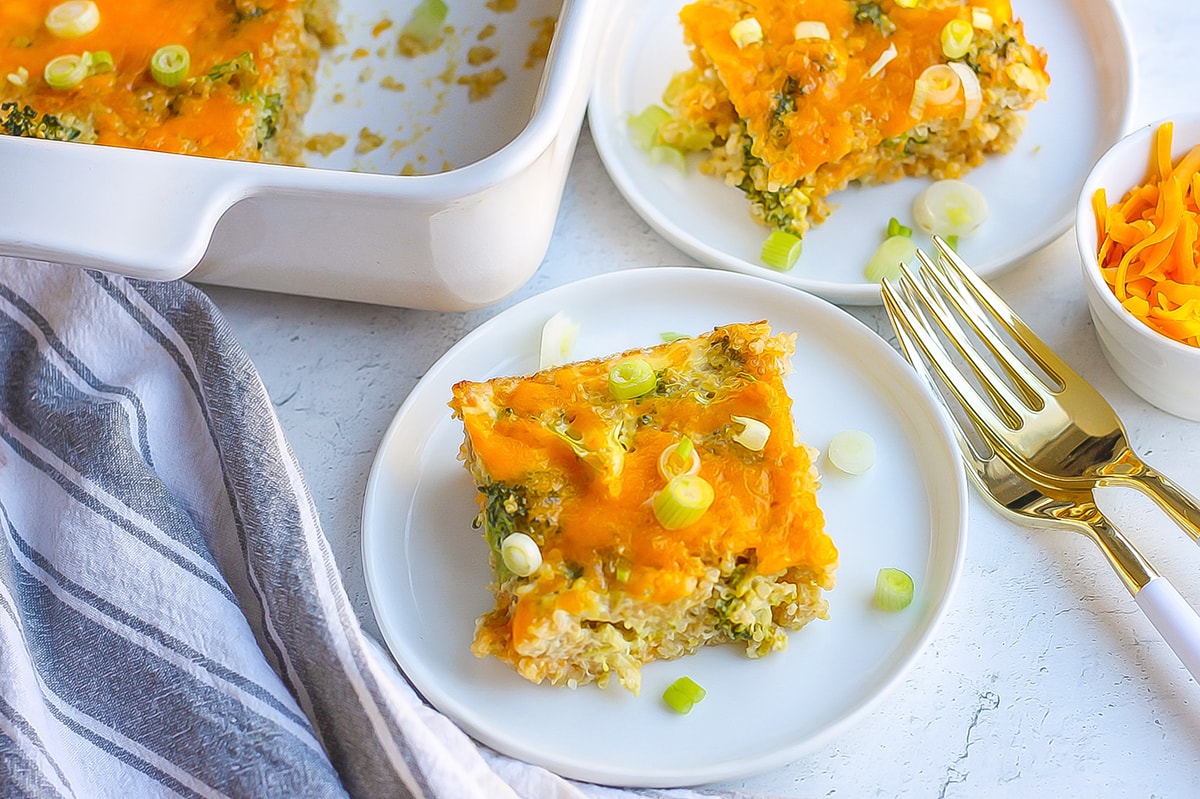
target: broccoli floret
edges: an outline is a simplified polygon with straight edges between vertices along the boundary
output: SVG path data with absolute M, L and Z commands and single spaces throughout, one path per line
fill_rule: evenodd
M 83 135 L 79 128 L 64 123 L 59 117 L 48 114 L 40 114 L 29 105 L 20 106 L 17 102 L 7 102 L 0 105 L 0 132 L 8 135 L 64 141 L 76 141 Z
M 888 35 L 896 30 L 896 26 L 882 9 L 878 2 L 854 2 L 855 13 L 854 18 L 857 23 L 868 23 L 876 26 L 884 35 Z

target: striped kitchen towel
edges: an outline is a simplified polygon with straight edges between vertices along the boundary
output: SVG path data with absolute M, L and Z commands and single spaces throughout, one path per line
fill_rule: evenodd
M 364 635 L 350 606 L 306 486 L 260 379 L 215 308 L 201 291 L 185 283 L 144 283 L 93 272 L 0 258 L 0 796 L 7 797 L 424 797 L 448 799 L 627 797 L 635 792 L 578 784 L 482 749 L 417 697 L 385 653 Z M 693 790 L 639 795 L 699 796 Z

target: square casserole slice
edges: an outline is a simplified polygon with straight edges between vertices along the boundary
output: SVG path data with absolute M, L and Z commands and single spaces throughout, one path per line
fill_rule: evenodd
M 495 607 L 478 619 L 472 650 L 478 656 L 495 656 L 531 681 L 573 686 L 616 679 L 630 691 L 639 691 L 642 665 L 652 660 L 678 658 L 706 645 L 736 642 L 753 658 L 785 647 L 788 633 L 828 614 L 823 591 L 833 587 L 838 552 L 824 528 L 814 450 L 797 440 L 785 378 L 791 369 L 794 335 L 775 334 L 762 322 L 721 326 L 706 334 L 608 357 L 569 364 L 527 376 L 457 383 L 450 406 L 466 432 L 460 455 L 478 487 L 479 523 L 490 546 Z M 671 531 L 659 522 L 652 504 L 671 476 L 694 467 L 714 491 L 714 501 L 698 520 Z M 654 371 L 653 389 L 641 396 L 619 400 L 608 387 L 610 370 L 633 359 L 644 361 Z M 529 576 L 514 574 L 501 554 L 504 539 L 518 532 L 538 544 L 542 564 Z M 762 447 L 741 434 L 760 423 L 770 431 Z M 695 457 L 670 458 L 684 437 L 693 444 Z
M 674 77 L 664 96 L 676 120 L 659 131 L 668 143 L 695 149 L 697 141 L 705 142 L 702 169 L 741 189 L 750 201 L 753 216 L 764 224 L 801 236 L 831 212 L 827 196 L 850 185 L 892 182 L 905 176 L 960 177 L 990 156 L 1011 151 L 1025 128 L 1025 112 L 1048 95 L 1047 55 L 1026 39 L 1022 21 L 1014 16 L 1009 0 L 927 0 L 903 5 L 893 0 L 697 0 L 682 8 L 680 19 L 692 66 Z M 762 30 L 760 39 L 736 41 L 730 30 L 749 23 Z M 949 24 L 957 37 L 943 37 Z

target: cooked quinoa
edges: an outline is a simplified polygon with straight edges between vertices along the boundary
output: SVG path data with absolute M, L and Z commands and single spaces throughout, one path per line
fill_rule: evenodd
M 160 0 L 93 0 L 100 22 L 82 35 L 57 35 L 45 19 L 61 0 L 5 0 L 0 20 L 0 133 L 244 160 L 299 163 L 304 149 L 303 118 L 310 105 L 320 49 L 339 41 L 336 0 L 173 0 L 166 9 Z M 191 64 L 186 78 L 174 86 L 161 85 L 148 68 L 154 51 L 168 44 L 185 47 Z M 42 74 L 54 57 L 80 55 L 94 65 L 78 83 L 67 88 L 52 88 Z M 103 53 L 112 59 L 96 60 Z
M 1011 151 L 1023 130 L 1026 110 L 1047 96 L 1046 55 L 1028 41 L 1007 0 L 922 0 L 909 9 L 889 0 L 699 0 L 684 7 L 679 15 L 693 65 L 673 78 L 663 97 L 673 117 L 658 130 L 666 144 L 706 153 L 701 169 L 744 191 L 758 222 L 801 235 L 831 212 L 828 196 L 854 182 L 865 184 L 891 182 L 905 176 L 960 177 L 992 155 Z M 959 88 L 943 102 L 923 101 L 917 78 L 936 65 L 952 66 Z M 943 46 L 942 31 L 951 20 L 965 21 L 972 33 L 966 51 L 949 56 Z M 739 45 L 730 32 L 735 24 L 752 18 L 760 24 L 763 38 Z
M 736 643 L 752 658 L 786 647 L 787 633 L 828 614 L 823 592 L 833 587 L 837 556 L 817 500 L 819 483 L 813 450 L 797 439 L 784 380 L 789 371 L 795 336 L 771 333 L 767 323 L 728 325 L 701 336 L 516 377 L 456 384 L 450 405 L 466 432 L 460 455 L 478 487 L 479 523 L 490 546 L 495 606 L 478 620 L 472 650 L 477 656 L 496 656 L 530 681 L 572 686 L 616 681 L 637 693 L 643 663 L 687 655 L 706 645 Z M 665 529 L 652 508 L 653 497 L 665 486 L 659 457 L 686 438 L 694 445 L 699 476 L 712 485 L 716 500 L 698 520 L 678 530 Z M 644 359 L 654 369 L 654 389 L 638 398 L 617 399 L 607 385 L 611 368 L 632 358 Z M 538 544 L 542 564 L 529 576 L 514 574 L 500 554 L 505 538 L 523 532 Z M 739 438 L 748 418 L 770 428 L 765 445 L 756 450 Z

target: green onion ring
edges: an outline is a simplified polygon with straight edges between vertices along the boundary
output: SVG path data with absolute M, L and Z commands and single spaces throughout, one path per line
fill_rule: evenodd
M 69 0 L 53 7 L 44 20 L 45 27 L 53 35 L 59 38 L 76 38 L 86 35 L 97 28 L 101 20 L 99 9 L 94 0 Z
M 47 84 L 54 89 L 64 90 L 76 87 L 89 75 L 88 61 L 79 55 L 69 54 L 53 58 L 44 68 L 43 76 Z
M 893 611 L 902 610 L 910 605 L 914 596 L 914 583 L 910 575 L 898 568 L 882 568 L 878 570 L 874 600 L 877 606 L 884 610 Z
M 714 500 L 715 493 L 711 485 L 699 475 L 681 474 L 672 478 L 665 487 L 654 496 L 652 506 L 655 516 L 665 530 L 679 530 L 696 522 L 704 515 Z
M 674 681 L 663 693 L 663 700 L 670 708 L 681 714 L 687 714 L 693 709 L 694 705 L 706 697 L 706 690 L 692 679 L 685 676 Z
M 657 376 L 649 363 L 641 358 L 628 358 L 615 365 L 609 372 L 608 381 L 610 392 L 617 400 L 625 400 L 632 399 L 646 395 L 655 389 L 657 385 Z
M 190 56 L 188 50 L 180 45 L 166 45 L 157 49 L 151 58 L 150 65 L 151 73 L 155 81 L 164 86 L 169 87 L 177 86 L 187 77 L 190 66 Z

